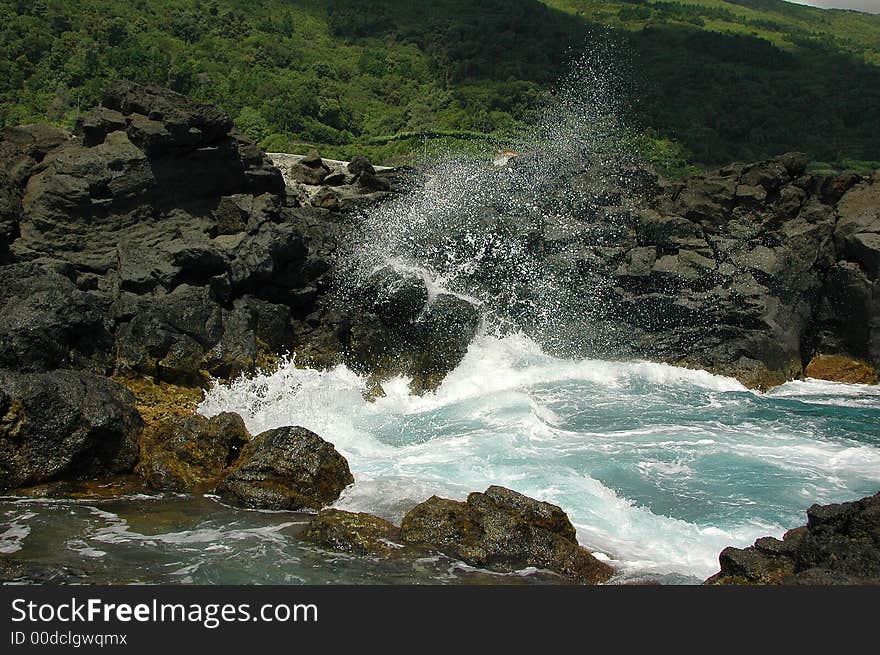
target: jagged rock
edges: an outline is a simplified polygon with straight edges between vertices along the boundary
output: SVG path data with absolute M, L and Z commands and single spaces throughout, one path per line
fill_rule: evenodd
M 444 293 L 436 296 L 416 323 L 420 347 L 415 357 L 413 389 L 418 392 L 436 389 L 447 374 L 457 367 L 465 355 L 480 326 L 481 316 L 477 307 L 470 302 L 452 294 Z
M 47 154 L 70 139 L 72 135 L 48 124 L 36 124 L 5 128 L 0 131 L 0 168 L 18 187 L 23 187 L 29 177 L 39 168 Z
M 0 371 L 0 491 L 60 478 L 76 478 L 127 472 L 131 470 L 137 459 L 136 439 L 144 424 L 135 407 L 134 397 L 127 389 L 107 379 L 84 372 L 61 370 L 50 373 L 31 374 Z
M 386 192 L 391 190 L 391 183 L 387 180 L 377 175 L 364 172 L 359 176 L 358 181 L 360 187 L 367 192 Z
M 349 163 L 347 167 L 348 172 L 354 176 L 371 175 L 375 175 L 376 172 L 374 167 L 366 157 L 362 156 L 356 156 Z
M 0 131 L 0 266 L 10 261 L 10 246 L 19 237 L 19 226 L 22 209 L 22 200 L 23 188 L 28 179 L 40 165 L 48 152 L 70 139 L 70 135 L 64 131 L 42 124 L 6 128 Z
M 250 436 L 241 417 L 237 414 L 224 412 L 210 419 L 197 414 L 181 419 L 168 419 L 148 427 L 139 438 L 140 461 L 135 470 L 153 489 L 166 491 L 196 493 L 212 491 L 239 456 L 243 447 L 249 442 Z
M 510 572 L 532 566 L 554 571 L 579 583 L 594 584 L 605 582 L 612 576 L 613 569 L 596 558 L 578 544 L 574 528 L 563 511 L 557 506 L 532 499 L 503 487 L 491 486 L 483 493 L 471 493 L 465 503 L 434 496 L 409 512 L 401 523 L 401 536 L 404 542 L 434 549 L 478 567 L 497 571 Z
M 338 211 L 342 208 L 342 204 L 340 202 L 340 197 L 336 192 L 329 188 L 323 188 L 310 198 L 310 202 L 312 206 L 331 211 Z M 323 183 L 327 183 L 326 178 Z
M 416 272 L 400 271 L 390 266 L 386 266 L 371 274 L 363 286 L 364 298 L 367 304 L 367 310 L 376 314 L 386 325 L 397 326 L 405 326 L 413 323 L 428 303 L 429 295 L 424 279 Z
M 77 286 L 77 275 L 72 267 L 62 261 L 39 262 L 12 264 L 0 268 L 0 367 L 33 372 L 62 367 L 82 368 L 102 372 L 112 367 L 112 348 L 113 340 L 106 323 L 106 315 L 110 300 L 97 291 L 82 291 Z
M 340 169 L 337 169 L 332 171 L 324 178 L 323 183 L 329 186 L 334 187 L 345 184 L 347 179 L 346 172 Z
M 160 124 L 167 135 L 159 146 L 163 148 L 182 147 L 187 148 L 211 144 L 225 137 L 232 129 L 232 120 L 216 107 L 196 103 L 179 94 L 159 86 L 141 85 L 126 81 L 120 81 L 108 87 L 103 100 L 104 107 L 117 111 L 126 116 L 136 115 Z
M 288 172 L 289 177 L 298 183 L 314 186 L 321 185 L 328 173 L 327 169 L 320 167 L 310 167 L 301 162 L 292 164 Z
M 307 154 L 300 162 L 303 165 L 310 168 L 321 168 L 325 167 L 323 160 L 316 149 L 312 149 Z
M 354 227 L 349 210 L 386 196 L 387 183 L 403 184 L 359 157 L 328 181 L 329 168 L 316 152 L 297 160 L 303 176 L 322 186 L 285 189 L 281 174 L 258 148 L 235 133 L 224 113 L 163 89 L 122 82 L 109 89 L 103 105 L 82 117 L 75 137 L 46 126 L 10 128 L 0 132 L 0 264 L 56 259 L 71 267 L 61 278 L 28 272 L 0 304 L 0 363 L 20 355 L 31 371 L 63 366 L 161 376 L 166 380 L 202 382 L 206 375 L 244 372 L 289 349 L 318 354 L 316 361 L 338 363 L 342 357 L 366 373 L 411 375 L 416 391 L 434 388 L 463 355 L 478 321 L 473 306 L 441 296 L 429 307 L 418 298 L 416 317 L 401 304 L 400 323 L 378 307 L 338 308 L 327 294 L 337 251 Z M 805 155 L 791 153 L 762 162 L 732 165 L 671 183 L 640 167 L 624 165 L 611 176 L 584 170 L 554 170 L 537 195 L 543 210 L 510 217 L 504 207 L 485 208 L 484 228 L 567 284 L 561 313 L 593 317 L 591 338 L 567 339 L 595 356 L 649 357 L 736 375 L 745 382 L 765 387 L 799 375 L 815 353 L 850 355 L 880 368 L 880 203 L 876 176 L 807 174 Z M 489 297 L 502 295 L 521 282 L 504 276 L 518 264 L 501 258 L 484 281 L 471 274 Z M 526 156 L 498 182 L 516 186 L 517 170 L 530 168 Z M 48 295 L 45 314 L 29 291 L 31 282 Z M 58 320 L 66 311 L 80 327 L 66 333 Z M 452 320 L 449 335 L 431 326 L 438 320 Z M 189 315 L 197 315 L 208 322 L 193 331 Z M 428 344 L 432 334 L 442 336 L 442 348 Z M 500 250 L 489 246 L 483 256 L 493 257 Z
M 374 272 L 361 287 L 360 303 L 343 336 L 347 362 L 357 370 L 376 373 L 380 378 L 395 375 L 408 375 L 413 379 L 412 390 L 418 394 L 435 389 L 446 375 L 460 363 L 477 332 L 481 319 L 478 308 L 469 301 L 448 293 L 437 294 L 429 303 L 429 293 L 424 280 L 418 273 L 398 270 L 388 266 Z
M 211 288 L 180 285 L 173 292 L 147 302 L 139 301 L 137 310 L 118 330 L 116 336 L 116 367 L 122 373 L 132 375 L 148 375 L 162 381 L 184 383 L 202 383 L 208 374 L 226 378 L 256 370 L 269 353 L 279 352 L 290 339 L 289 322 L 289 308 L 246 296 L 238 297 L 229 309 L 217 303 Z
M 753 546 L 744 549 L 726 548 L 719 557 L 721 571 L 707 580 L 708 584 L 880 584 L 880 493 L 857 501 L 823 506 L 814 504 L 807 511 L 808 525 L 788 531 L 781 541 L 768 537 L 757 540 Z
M 159 229 L 153 234 L 141 236 L 135 240 L 125 239 L 117 245 L 118 276 L 121 290 L 142 294 L 161 286 L 170 291 L 182 284 L 208 284 L 212 278 L 229 274 L 230 264 L 220 251 L 207 237 L 197 234 L 183 236 L 179 230 L 167 234 Z
M 117 242 L 127 239 L 146 252 L 151 244 L 140 241 L 158 232 L 183 228 L 209 232 L 213 225 L 206 214 L 217 206 L 219 198 L 240 193 L 284 193 L 282 175 L 257 148 L 231 132 L 231 120 L 214 107 L 196 104 L 177 94 L 155 87 L 120 83 L 107 90 L 104 107 L 96 109 L 79 123 L 83 137 L 64 141 L 47 154 L 27 182 L 22 203 L 20 234 L 12 249 L 16 257 L 31 258 L 48 254 L 100 272 L 113 268 Z
M 379 556 L 386 557 L 401 550 L 400 529 L 388 521 L 366 513 L 355 513 L 333 509 L 323 509 L 311 520 L 302 538 L 324 549 L 368 556 Z
M 301 427 L 284 427 L 267 431 L 255 436 L 245 448 L 235 469 L 222 481 L 217 490 L 221 497 L 234 504 L 257 508 L 280 510 L 321 509 L 336 500 L 344 488 L 354 481 L 346 461 L 332 445 L 313 433 Z

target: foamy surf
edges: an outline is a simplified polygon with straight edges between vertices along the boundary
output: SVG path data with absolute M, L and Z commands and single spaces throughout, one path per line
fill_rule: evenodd
M 371 512 L 398 521 L 406 510 L 433 494 L 459 499 L 495 483 L 559 505 L 570 515 L 583 545 L 610 558 L 628 576 L 678 574 L 701 580 L 716 571 L 718 552 L 727 545 L 745 545 L 762 535 L 781 535 L 785 529 L 803 523 L 805 509 L 812 503 L 849 499 L 875 491 L 880 481 L 880 449 L 876 440 L 880 397 L 871 390 L 811 382 L 792 383 L 770 394 L 754 394 L 733 379 L 657 363 L 562 359 L 545 354 L 535 342 L 520 334 L 503 337 L 484 335 L 473 343 L 465 358 L 434 393 L 413 397 L 404 378 L 385 383 L 386 396 L 370 403 L 362 399 L 367 381 L 342 365 L 326 372 L 299 368 L 291 361 L 274 373 L 213 387 L 198 410 L 208 416 L 224 411 L 240 412 L 253 433 L 285 425 L 300 425 L 321 434 L 346 456 L 357 481 L 336 504 L 339 508 Z M 841 414 L 840 400 L 857 400 L 858 407 Z

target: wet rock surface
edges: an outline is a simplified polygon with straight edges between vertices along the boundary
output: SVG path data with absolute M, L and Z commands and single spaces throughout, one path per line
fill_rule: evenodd
M 365 513 L 356 513 L 333 509 L 326 509 L 319 512 L 310 522 L 303 536 L 305 540 L 327 550 L 350 553 L 365 556 L 388 556 L 400 551 L 404 546 L 401 541 L 399 528 L 387 520 Z
M 597 559 L 577 542 L 575 530 L 565 513 L 557 506 L 535 500 L 503 487 L 492 486 L 483 493 L 472 493 L 464 503 L 435 496 L 412 509 L 404 518 L 401 525 L 401 538 L 406 543 L 433 549 L 477 567 L 506 572 L 532 567 L 547 569 L 580 583 L 591 584 L 606 582 L 614 572 L 611 567 Z
M 769 537 L 758 539 L 753 546 L 744 549 L 726 548 L 719 557 L 721 572 L 707 580 L 707 584 L 784 584 L 789 585 L 880 584 L 880 493 L 857 501 L 827 505 L 814 505 L 807 510 L 807 525 L 788 531 L 781 540 Z
M 233 413 L 222 413 L 209 419 L 198 414 L 182 419 L 170 419 L 151 426 L 141 435 L 139 442 L 141 456 L 136 471 L 152 489 L 175 492 L 203 493 L 212 491 L 238 458 L 242 450 L 251 438 L 241 417 Z
M 255 436 L 245 447 L 236 466 L 220 484 L 216 490 L 224 500 L 237 505 L 263 509 L 281 510 L 320 509 L 338 499 L 343 489 L 355 481 L 346 461 L 331 444 L 312 432 L 300 427 L 284 427 L 267 431 Z
M 584 354 L 612 357 L 645 357 L 735 376 L 750 387 L 767 388 L 799 376 L 815 355 L 835 355 L 861 360 L 876 371 L 878 364 L 877 269 L 875 265 L 880 176 L 863 177 L 851 172 L 834 176 L 808 173 L 806 156 L 790 153 L 762 163 L 736 164 L 671 182 L 643 170 L 572 171 L 546 189 L 542 201 L 548 212 L 569 214 L 577 220 L 561 225 L 548 220 L 529 220 L 523 243 L 535 241 L 548 270 L 576 291 L 566 312 L 590 318 L 590 334 L 577 348 Z M 578 334 L 564 334 L 561 340 L 569 346 L 579 342 Z M 595 188 L 598 184 L 603 192 L 572 194 L 571 190 Z
M 64 370 L 46 374 L 31 374 L 0 371 L 0 491 L 7 490 L 59 478 L 85 478 L 131 471 L 137 460 L 136 439 L 144 423 L 135 407 L 134 396 L 125 388 L 109 380 L 84 372 Z
M 363 284 L 358 298 L 352 301 L 355 311 L 350 311 L 339 331 L 344 360 L 356 371 L 373 374 L 380 378 L 402 375 L 412 378 L 411 389 L 418 394 L 435 389 L 446 375 L 460 363 L 477 332 L 481 321 L 480 310 L 474 303 L 449 293 L 440 293 L 431 298 L 425 281 L 417 272 L 397 270 L 389 266 L 374 272 Z

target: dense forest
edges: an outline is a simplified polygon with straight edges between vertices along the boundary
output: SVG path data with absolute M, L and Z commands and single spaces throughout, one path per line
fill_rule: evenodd
M 481 141 L 503 147 L 536 113 L 573 56 L 593 50 L 615 53 L 613 65 L 622 116 L 637 144 L 667 168 L 752 159 L 797 148 L 832 166 L 871 167 L 880 159 L 880 16 L 814 9 L 775 0 L 598 1 L 594 0 L 434 0 L 430 2 L 335 0 L 0 0 L 0 126 L 44 119 L 70 127 L 82 110 L 96 103 L 106 82 L 119 77 L 159 84 L 221 106 L 236 120 L 238 127 L 268 150 L 297 151 L 315 145 L 326 155 L 344 157 L 360 151 L 379 159 L 403 159 L 434 143 Z

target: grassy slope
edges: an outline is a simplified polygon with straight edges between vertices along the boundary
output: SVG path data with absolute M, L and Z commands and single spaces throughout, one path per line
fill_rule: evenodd
M 633 2 L 585 0 L 492 0 L 476 3 L 467 1 L 355 0 L 0 0 L 0 125 L 40 119 L 71 125 L 81 108 L 94 104 L 107 80 L 122 77 L 163 84 L 226 108 L 243 130 L 270 149 L 300 149 L 314 143 L 327 155 L 346 156 L 360 150 L 379 158 L 401 157 L 451 138 L 462 144 L 481 134 L 491 134 L 499 144 L 531 118 L 547 86 L 565 69 L 566 52 L 598 39 L 614 41 L 630 63 L 626 86 L 633 99 L 630 121 L 637 130 L 653 128 L 647 141 L 660 158 L 678 159 L 682 151 L 658 135 L 683 143 L 695 160 L 708 163 L 767 155 L 797 147 L 827 160 L 880 158 L 880 16 L 814 9 L 772 0 L 693 0 Z M 594 37 L 598 25 L 612 28 Z

